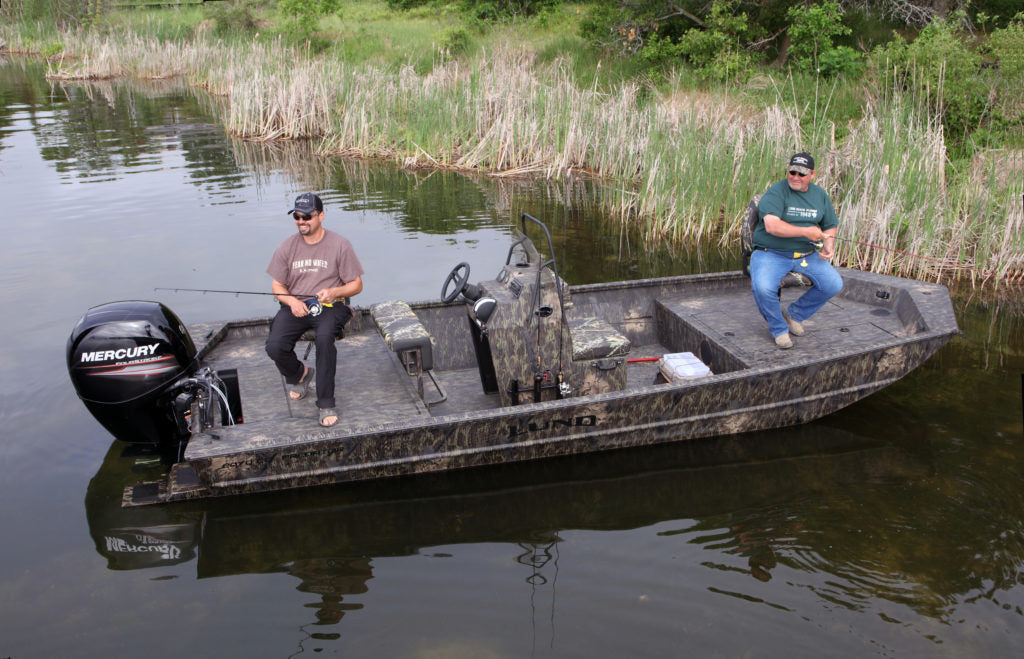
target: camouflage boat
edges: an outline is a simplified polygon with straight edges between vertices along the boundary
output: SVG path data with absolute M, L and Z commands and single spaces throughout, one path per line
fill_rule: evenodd
M 528 214 L 496 277 L 471 285 L 469 265 L 460 262 L 444 282 L 441 301 L 391 301 L 356 309 L 338 346 L 338 425 L 320 428 L 313 398 L 290 400 L 280 375 L 263 350 L 271 318 L 196 325 L 186 330 L 171 311 L 158 302 L 120 302 L 93 308 L 81 319 L 68 341 L 68 362 L 73 382 L 87 407 L 117 438 L 182 446 L 166 480 L 127 487 L 123 504 L 139 505 L 434 472 L 762 430 L 805 423 L 841 409 L 898 380 L 925 361 L 959 331 L 945 286 L 841 268 L 845 289 L 810 320 L 790 351 L 777 349 L 754 305 L 748 278 L 741 271 L 571 286 L 562 281 L 554 258 L 545 260 L 526 232 L 545 234 L 547 254 L 554 254 L 547 228 Z M 786 303 L 801 292 L 784 287 L 779 293 Z

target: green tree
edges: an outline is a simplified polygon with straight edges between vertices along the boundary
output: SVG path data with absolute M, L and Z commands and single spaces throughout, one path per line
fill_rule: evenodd
M 714 0 L 711 11 L 702 28 L 692 28 L 686 31 L 680 40 L 681 52 L 704 78 L 722 81 L 746 76 L 754 60 L 754 56 L 745 50 L 745 45 L 756 29 L 749 24 L 746 13 L 734 13 L 735 0 Z
M 981 73 L 981 55 L 968 44 L 966 36 L 957 29 L 964 19 L 963 14 L 955 14 L 949 18 L 932 21 L 911 43 L 899 36 L 885 46 L 878 48 L 872 53 L 873 66 L 879 72 L 895 71 L 897 87 L 910 90 L 934 103 L 953 139 L 960 140 L 979 126 L 987 110 L 989 93 L 985 80 Z
M 819 4 L 794 6 L 789 9 L 787 14 L 790 24 L 788 32 L 791 43 L 788 53 L 796 66 L 801 69 L 820 73 L 824 75 L 833 75 L 852 71 L 858 63 L 859 54 L 850 47 L 835 45 L 834 39 L 850 34 L 851 30 L 842 23 L 842 12 L 836 0 L 825 0 Z

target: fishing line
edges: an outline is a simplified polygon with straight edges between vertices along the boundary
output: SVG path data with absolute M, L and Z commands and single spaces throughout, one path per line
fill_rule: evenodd
M 833 236 L 836 240 L 881 250 L 897 253 L 905 256 L 937 263 L 956 269 L 975 272 L 984 277 L 996 278 L 996 273 L 989 271 L 978 269 L 972 266 L 942 259 L 922 255 L 907 251 L 837 236 Z M 819 252 L 823 245 L 823 241 L 817 241 L 812 243 Z M 1011 279 L 1009 275 L 997 278 L 1001 280 L 1006 280 Z

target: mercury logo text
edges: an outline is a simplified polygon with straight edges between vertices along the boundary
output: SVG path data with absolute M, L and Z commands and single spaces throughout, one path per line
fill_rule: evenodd
M 128 348 L 123 348 L 115 350 L 107 350 L 88 352 L 82 352 L 80 362 L 96 362 L 116 360 L 121 360 L 153 356 L 159 344 L 155 344 L 145 345 Z

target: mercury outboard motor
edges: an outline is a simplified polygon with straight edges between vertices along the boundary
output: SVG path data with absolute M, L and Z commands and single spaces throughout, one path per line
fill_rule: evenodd
M 103 304 L 87 311 L 74 328 L 67 342 L 67 361 L 70 377 L 78 395 L 95 418 L 116 438 L 128 442 L 157 444 L 185 440 L 190 433 L 211 426 L 216 409 L 221 411 L 222 423 L 241 422 L 241 408 L 235 371 L 218 373 L 200 367 L 194 342 L 179 318 L 162 303 L 149 301 L 124 301 Z

